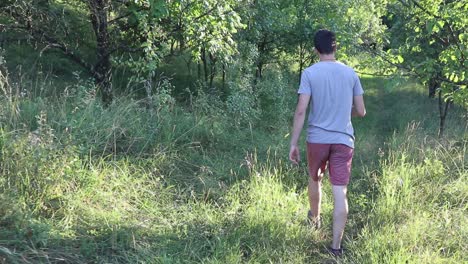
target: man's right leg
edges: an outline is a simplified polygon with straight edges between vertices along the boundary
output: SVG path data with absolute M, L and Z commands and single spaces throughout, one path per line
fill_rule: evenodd
M 321 198 L 322 194 L 321 189 L 322 184 L 321 183 L 321 176 L 318 181 L 314 181 L 311 176 L 310 178 L 309 176 L 308 192 L 309 200 L 311 215 L 312 220 L 316 220 L 320 219 L 320 212 Z
M 320 213 L 321 197 L 322 195 L 321 190 L 323 174 L 326 168 L 326 163 L 328 156 L 330 145 L 326 144 L 307 143 L 307 151 L 308 167 L 309 175 L 308 194 L 310 209 L 308 216 L 311 221 L 315 223 L 318 228 L 320 225 Z
M 331 148 L 329 163 L 330 180 L 332 185 L 332 190 L 334 198 L 333 228 L 333 234 L 332 249 L 341 249 L 341 244 L 345 226 L 346 224 L 348 214 L 347 191 L 347 186 L 350 179 L 352 158 L 353 156 L 353 149 L 345 145 L 338 144 L 334 144 Z

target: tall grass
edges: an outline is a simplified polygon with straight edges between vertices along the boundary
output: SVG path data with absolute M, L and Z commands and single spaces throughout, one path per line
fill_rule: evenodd
M 381 172 L 377 179 L 377 187 L 378 195 L 371 208 L 364 227 L 355 241 L 350 241 L 352 253 L 349 259 L 351 263 L 462 263 L 467 261 L 464 253 L 467 249 L 465 243 L 468 233 L 466 228 L 467 190 L 468 186 L 467 181 L 468 176 L 466 155 L 467 141 L 453 142 L 445 145 L 435 140 L 424 139 L 424 132 L 419 126 L 411 126 L 404 134 L 405 140 L 393 138 L 399 144 L 390 144 L 388 156 L 381 161 Z
M 306 191 L 307 179 L 305 164 L 293 168 L 286 159 L 288 126 L 295 102 L 295 89 L 289 88 L 288 77 L 272 77 L 258 84 L 256 99 L 241 107 L 244 90 L 233 92 L 229 105 L 214 95 L 200 92 L 189 106 L 181 106 L 170 97 L 171 84 L 162 82 L 147 99 L 138 99 L 130 95 L 120 97 L 108 108 L 102 107 L 91 83 L 79 80 L 55 96 L 14 95 L 3 92 L 0 102 L 0 263 L 320 263 L 324 262 L 363 263 L 465 263 L 467 176 L 466 150 L 467 146 L 466 115 L 457 109 L 448 121 L 448 136 L 443 140 L 435 139 L 437 125 L 432 102 L 424 100 L 417 86 L 407 80 L 403 86 L 383 89 L 387 80 L 371 78 L 364 80 L 369 116 L 356 122 L 357 139 L 352 180 L 349 187 L 350 217 L 346 231 L 345 246 L 348 250 L 345 257 L 337 260 L 328 255 L 325 249 L 330 243 L 332 202 L 329 183 L 325 180 L 323 205 L 324 227 L 314 231 L 304 222 L 308 208 Z

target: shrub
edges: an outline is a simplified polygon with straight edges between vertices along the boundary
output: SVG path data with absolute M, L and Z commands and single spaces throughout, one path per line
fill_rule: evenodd
M 226 101 L 227 111 L 234 125 L 238 126 L 242 126 L 253 123 L 258 121 L 259 117 L 260 111 L 257 104 L 257 98 L 254 92 L 249 78 L 244 77 L 236 82 L 231 82 L 230 85 L 231 92 Z
M 275 69 L 270 71 L 266 71 L 264 78 L 256 85 L 256 91 L 258 95 L 258 99 L 261 110 L 261 120 L 269 122 L 265 125 L 270 126 L 278 127 L 278 125 L 287 127 L 291 119 L 291 116 L 294 110 L 294 104 L 296 101 L 297 96 L 296 89 L 288 82 L 288 78 L 278 70 Z

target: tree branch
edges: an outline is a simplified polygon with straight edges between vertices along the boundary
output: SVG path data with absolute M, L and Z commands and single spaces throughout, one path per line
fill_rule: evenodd
M 416 0 L 409 0 L 412 2 L 421 10 L 426 13 L 426 14 L 435 18 L 442 19 L 442 20 L 444 19 L 440 16 L 436 15 L 432 13 L 428 10 L 421 6 L 421 4 Z
M 452 27 L 452 24 L 446 19 L 445 18 L 438 15 L 432 13 L 421 5 L 417 0 L 409 0 L 414 3 L 417 7 L 428 15 L 441 20 L 448 25 L 448 28 L 451 35 L 455 43 L 457 48 L 460 52 L 461 56 L 461 58 L 459 62 L 462 67 L 465 68 L 464 64 L 466 59 L 464 55 L 464 50 L 462 49 L 457 36 L 456 35 Z
M 43 43 L 47 46 L 41 52 L 41 53 L 45 50 L 49 48 L 55 48 L 61 50 L 63 54 L 76 63 L 88 72 L 89 74 L 94 75 L 93 67 L 87 63 L 80 57 L 66 46 L 66 44 L 62 43 L 54 38 L 46 35 L 43 31 L 39 35 L 47 41 L 45 43 L 36 37 L 32 33 L 32 37 L 38 41 Z
M 212 8 L 208 10 L 204 13 L 194 18 L 193 20 L 195 20 L 195 21 L 200 19 L 210 14 L 214 9 L 218 7 L 218 1 Z M 227 11 L 226 13 L 228 13 Z
M 25 16 L 23 13 L 19 13 L 15 8 L 11 8 L 8 12 L 8 14 L 16 23 L 14 26 L 1 24 L 2 28 L 8 27 L 13 28 L 24 30 L 30 37 L 40 43 L 44 44 L 45 46 L 41 52 L 41 53 L 47 49 L 52 48 L 60 50 L 67 57 L 74 62 L 80 66 L 90 74 L 93 75 L 94 71 L 92 66 L 85 61 L 72 50 L 68 48 L 66 44 L 51 36 L 49 36 L 45 30 L 37 26 L 32 24 L 33 18 Z
M 124 18 L 131 16 L 133 14 L 130 12 L 125 14 L 124 14 L 108 21 L 108 23 L 109 25 L 115 23 Z M 138 12 L 146 9 L 143 6 L 142 8 L 135 10 Z

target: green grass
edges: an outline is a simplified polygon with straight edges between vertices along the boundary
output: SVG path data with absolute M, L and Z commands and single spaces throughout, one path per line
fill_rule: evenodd
M 349 251 L 343 259 L 335 260 L 324 251 L 331 241 L 331 214 L 333 207 L 329 183 L 325 180 L 323 206 L 324 228 L 314 232 L 304 223 L 308 208 L 306 189 L 307 179 L 305 163 L 298 167 L 291 166 L 287 160 L 289 123 L 295 103 L 295 83 L 284 79 L 265 80 L 258 99 L 264 108 L 243 112 L 234 104 L 230 110 L 217 98 L 201 93 L 190 106 L 182 107 L 163 92 L 155 95 L 152 101 L 135 99 L 130 96 L 120 96 L 110 108 L 104 109 L 94 97 L 92 86 L 84 82 L 69 86 L 67 92 L 54 96 L 28 96 L 20 98 L 1 98 L 0 111 L 0 263 L 319 263 L 466 263 L 467 217 L 467 141 L 466 112 L 455 108 L 449 115 L 446 138 L 437 140 L 437 104 L 426 98 L 418 85 L 408 80 L 397 82 L 376 78 L 363 78 L 368 114 L 364 119 L 355 121 L 357 137 L 352 180 L 349 189 L 350 216 L 345 235 L 344 245 Z M 238 114 L 250 117 L 233 122 Z M 270 97 L 267 89 L 281 90 Z

